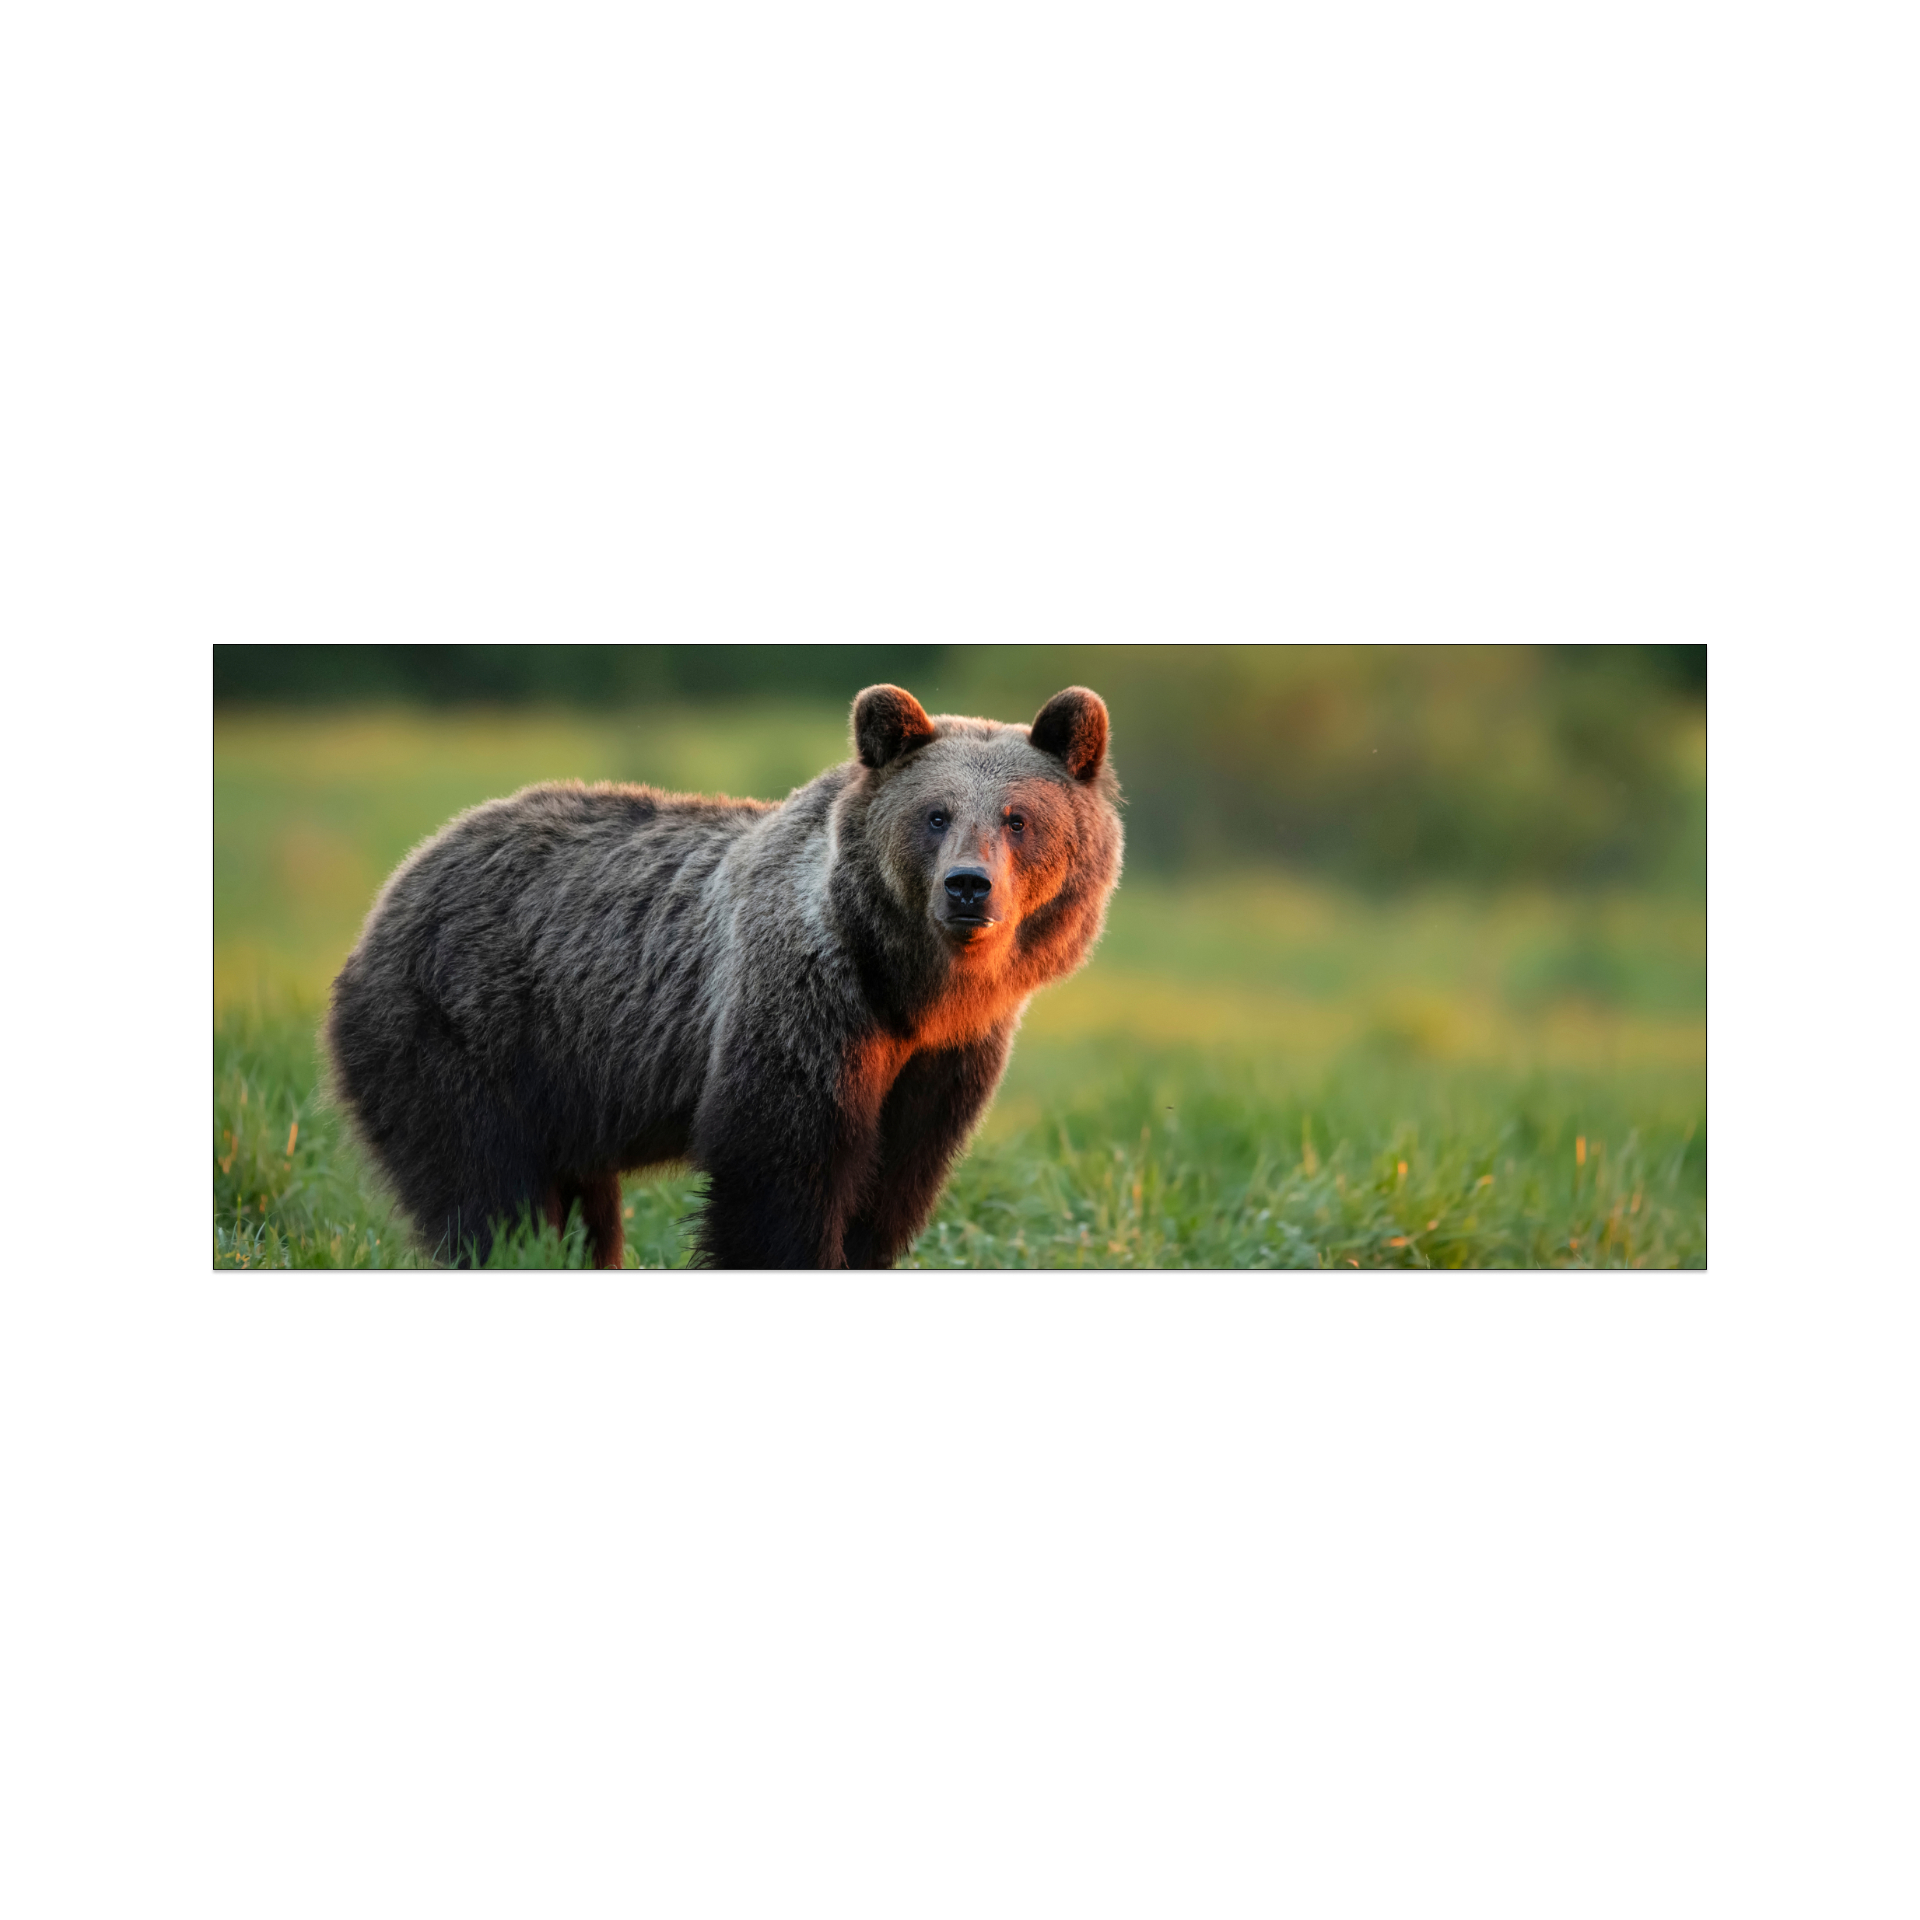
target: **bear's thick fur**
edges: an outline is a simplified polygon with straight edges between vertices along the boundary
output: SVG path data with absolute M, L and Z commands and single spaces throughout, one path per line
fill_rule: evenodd
M 537 1210 L 558 1223 L 578 1199 L 597 1262 L 621 1263 L 620 1172 L 685 1159 L 710 1177 L 698 1253 L 714 1266 L 890 1265 L 926 1223 L 951 1164 L 997 1085 L 1028 996 L 1088 957 L 1121 867 L 1122 837 L 1102 700 L 1077 686 L 1048 701 L 1029 728 L 927 713 L 904 689 L 877 685 L 853 705 L 854 756 L 776 804 L 674 795 L 638 786 L 546 784 L 468 811 L 416 851 L 387 882 L 334 986 L 326 1033 L 336 1091 L 427 1242 L 455 1258 L 485 1258 L 496 1222 Z

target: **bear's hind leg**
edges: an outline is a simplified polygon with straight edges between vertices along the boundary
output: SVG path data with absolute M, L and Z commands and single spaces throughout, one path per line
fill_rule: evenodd
M 601 1269 L 620 1269 L 624 1260 L 624 1241 L 620 1182 L 617 1173 L 608 1172 L 588 1179 L 581 1184 L 580 1192 L 582 1217 L 595 1265 Z
M 435 1258 L 461 1268 L 485 1266 L 493 1251 L 498 1230 L 513 1231 L 531 1219 L 536 1224 L 550 1212 L 553 1190 L 529 1167 L 497 1163 L 462 1168 L 463 1179 L 402 1193 L 401 1198 Z
M 469 1193 L 408 1205 L 430 1254 L 437 1261 L 459 1268 L 483 1268 L 491 1255 L 499 1226 L 511 1225 L 517 1216 L 512 1205 L 501 1199 Z
M 581 1220 L 594 1266 L 603 1269 L 619 1269 L 624 1263 L 624 1241 L 619 1177 L 615 1172 L 580 1179 L 560 1179 L 549 1183 L 542 1197 L 542 1211 L 556 1233 L 563 1233 L 574 1202 L 579 1201 Z

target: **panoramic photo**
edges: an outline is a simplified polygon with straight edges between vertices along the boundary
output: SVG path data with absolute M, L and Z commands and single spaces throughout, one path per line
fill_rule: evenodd
M 214 1260 L 217 1266 L 1687 1267 L 1706 1260 L 1705 649 L 1688 647 L 224 646 L 214 649 Z

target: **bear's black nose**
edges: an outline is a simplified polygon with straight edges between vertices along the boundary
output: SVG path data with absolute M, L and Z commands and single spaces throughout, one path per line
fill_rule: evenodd
M 965 909 L 972 910 L 985 900 L 991 889 L 991 877 L 985 870 L 977 869 L 956 869 L 947 875 L 944 883 L 946 892 L 950 899 Z

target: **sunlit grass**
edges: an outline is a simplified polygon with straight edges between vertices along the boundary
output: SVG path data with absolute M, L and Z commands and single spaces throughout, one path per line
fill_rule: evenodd
M 1287 1090 L 1257 1064 L 1191 1051 L 1084 1069 L 1078 1091 L 989 1127 L 957 1175 L 913 1260 L 918 1265 L 1391 1267 L 1694 1265 L 1704 1260 L 1704 1137 L 1683 1085 L 1547 1073 L 1515 1079 L 1501 1071 L 1384 1063 L 1364 1055 L 1342 1057 Z M 1041 1047 L 1037 1071 L 1057 1081 L 1061 1065 Z
M 1003 1102 L 961 1166 L 907 1265 L 1123 1267 L 1218 1266 L 1671 1266 L 1701 1264 L 1705 1255 L 1704 1135 L 1688 1076 L 1657 1068 L 1632 1076 L 1540 1072 L 1518 1078 L 1498 1068 L 1384 1060 L 1363 1051 L 1295 1076 L 1274 1059 L 1034 1039 L 1018 1053 Z M 215 1262 L 223 1266 L 382 1266 L 430 1263 L 436 1251 L 416 1245 L 318 1089 L 313 1011 L 228 1009 L 218 1021 L 215 1101 Z M 684 1265 L 700 1180 L 685 1173 L 627 1181 L 623 1198 L 630 1266 Z M 503 1236 L 490 1265 L 536 1267 L 584 1265 L 577 1220 L 564 1235 L 543 1225 Z

